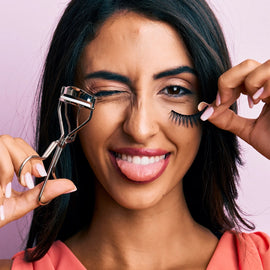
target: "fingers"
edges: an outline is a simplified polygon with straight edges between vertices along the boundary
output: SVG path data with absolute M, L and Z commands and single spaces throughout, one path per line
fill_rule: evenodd
M 247 60 L 232 68 L 220 76 L 218 83 L 218 92 L 216 100 L 216 105 L 218 106 L 222 104 L 229 106 L 233 104 L 238 97 L 239 97 L 241 92 L 244 94 L 248 94 L 252 96 L 258 88 L 258 85 L 256 89 L 255 83 L 257 86 L 259 82 L 253 82 L 252 78 L 248 79 L 249 75 L 260 66 L 260 63 L 253 60 Z
M 38 155 L 26 142 L 19 138 L 13 138 L 8 135 L 2 135 L 0 138 L 0 187 L 7 198 L 10 194 L 11 189 L 10 184 L 14 175 L 14 173 L 18 174 L 19 169 L 23 161 L 28 157 L 32 155 Z M 22 171 L 21 176 L 19 180 L 22 185 L 29 188 L 33 188 L 34 184 L 32 176 L 41 177 L 46 176 L 46 172 L 43 165 L 42 161 L 35 159 L 33 159 L 26 163 Z
M 220 76 L 218 83 L 218 92 L 217 97 L 215 103 L 217 106 L 222 105 L 227 105 L 227 107 L 234 103 L 241 93 L 242 93 L 248 96 L 248 102 L 250 109 L 261 100 L 265 102 L 269 101 L 270 91 L 270 60 L 266 61 L 265 63 L 261 64 L 253 60 L 247 60 L 232 68 Z
M 34 176 L 39 177 L 43 177 L 47 176 L 47 174 L 42 161 L 38 159 L 31 159 L 30 163 L 31 167 L 31 172 Z M 39 156 L 36 151 L 32 150 L 34 149 L 22 139 L 20 138 L 15 138 L 17 144 L 23 148 L 28 157 L 34 155 L 35 155 Z
M 269 60 L 259 66 L 252 72 L 248 75 L 245 81 L 245 86 L 247 90 L 247 92 L 254 104 L 256 104 L 261 100 L 266 103 L 269 103 L 270 89 L 270 62 Z
M 7 149 L 4 144 L 0 142 L 0 186 L 4 192 L 7 184 L 12 181 L 12 179 L 14 175 L 14 170 L 12 164 L 12 160 Z
M 269 133 L 270 129 L 269 124 L 270 87 L 270 60 L 260 65 L 258 62 L 251 60 L 247 60 L 224 73 L 219 79 L 218 84 L 219 88 L 216 100 L 212 104 L 200 103 L 198 107 L 200 111 L 207 106 L 208 107 L 201 116 L 202 121 L 208 120 L 219 128 L 230 131 L 237 135 L 250 144 L 265 156 L 268 157 L 270 153 L 269 144 Z M 247 96 L 248 103 L 250 108 L 262 100 L 265 104 L 261 113 L 257 119 L 249 119 L 241 117 L 233 112 L 230 107 L 237 99 L 241 93 Z

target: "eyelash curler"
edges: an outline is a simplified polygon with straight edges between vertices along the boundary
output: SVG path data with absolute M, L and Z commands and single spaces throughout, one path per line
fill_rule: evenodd
M 46 205 L 48 202 L 43 203 L 41 200 L 46 184 L 51 174 L 55 180 L 56 178 L 55 169 L 63 149 L 67 144 L 72 142 L 75 140 L 77 132 L 85 126 L 91 119 L 94 108 L 96 98 L 93 94 L 88 93 L 83 90 L 73 86 L 62 86 L 61 93 L 58 104 L 58 115 L 60 130 L 61 134 L 59 139 L 51 143 L 42 156 L 34 155 L 27 157 L 22 163 L 19 169 L 18 176 L 20 178 L 21 173 L 26 163 L 30 160 L 35 158 L 36 159 L 44 160 L 48 158 L 54 150 L 54 154 L 48 169 L 47 174 L 39 194 L 38 201 L 40 205 Z M 76 127 L 72 130 L 70 122 L 68 118 L 68 114 L 67 109 L 69 103 L 77 108 L 76 123 Z M 88 118 L 81 124 L 79 124 L 79 114 L 81 108 L 86 108 L 90 110 Z M 65 130 L 62 115 L 62 107 L 64 104 L 64 114 L 67 126 L 67 135 L 65 135 Z

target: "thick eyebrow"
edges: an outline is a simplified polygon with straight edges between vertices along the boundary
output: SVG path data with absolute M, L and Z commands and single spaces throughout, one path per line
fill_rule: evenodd
M 131 82 L 129 78 L 125 76 L 115 73 L 107 71 L 102 70 L 100 71 L 99 71 L 87 74 L 85 77 L 85 79 L 99 78 L 107 80 L 117 81 L 128 85 L 131 85 Z
M 196 71 L 192 68 L 188 66 L 182 66 L 172 69 L 170 69 L 166 70 L 154 75 L 154 79 L 159 79 L 165 77 L 176 75 L 183 73 L 190 73 L 196 75 Z
M 102 71 L 98 71 L 91 73 L 87 74 L 84 79 L 96 79 L 98 78 L 108 80 L 117 81 L 125 84 L 131 86 L 131 80 L 127 77 L 123 75 L 116 73 L 104 70 L 100 70 Z M 196 75 L 196 71 L 192 68 L 188 66 L 181 66 L 173 69 L 169 69 L 153 75 L 153 78 L 156 80 L 165 77 L 176 75 L 187 72 Z

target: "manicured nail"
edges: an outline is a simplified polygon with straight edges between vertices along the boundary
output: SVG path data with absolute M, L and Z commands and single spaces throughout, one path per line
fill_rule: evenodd
M 6 198 L 10 198 L 11 196 L 12 189 L 11 184 L 11 182 L 9 182 L 6 186 L 5 192 L 5 196 Z
M 4 210 L 4 206 L 2 205 L 0 205 L 0 219 L 2 222 L 5 218 Z
M 199 111 L 201 111 L 207 107 L 208 105 L 209 107 L 209 104 L 205 102 L 200 102 L 197 107 Z
M 210 106 L 209 106 L 201 116 L 200 119 L 203 121 L 205 121 L 211 117 L 214 112 L 214 108 Z
M 34 187 L 34 182 L 32 177 L 30 173 L 29 172 L 25 174 L 25 179 L 26 185 L 29 189 L 33 189 Z
M 218 91 L 216 98 L 216 106 L 219 106 L 221 103 L 221 98 L 219 93 Z
M 65 192 L 65 194 L 67 194 L 77 191 L 77 188 L 76 187 L 70 191 Z
M 248 102 L 249 108 L 253 108 L 254 104 L 254 103 L 251 97 L 249 95 L 248 97 Z
M 260 88 L 253 96 L 254 101 L 255 100 L 259 98 L 262 94 L 264 92 L 264 88 Z
M 39 163 L 38 162 L 35 166 L 36 169 L 41 177 L 46 177 L 47 175 L 47 173 L 44 167 L 44 166 Z

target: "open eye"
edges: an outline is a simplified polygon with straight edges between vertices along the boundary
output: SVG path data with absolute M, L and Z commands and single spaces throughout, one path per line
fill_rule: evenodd
M 181 86 L 175 85 L 171 85 L 169 86 L 168 86 L 162 89 L 161 92 L 166 95 L 171 96 L 179 97 L 185 95 L 191 94 L 193 93 L 189 90 Z

